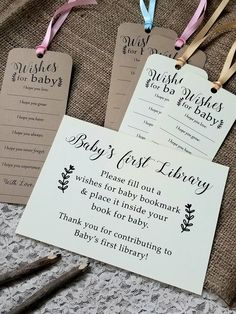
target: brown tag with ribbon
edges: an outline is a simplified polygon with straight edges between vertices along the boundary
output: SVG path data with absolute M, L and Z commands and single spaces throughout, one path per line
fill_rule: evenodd
M 118 129 L 119 123 L 116 118 L 119 116 L 119 112 L 123 106 L 124 101 L 137 67 L 140 61 L 141 56 L 143 55 L 147 44 L 152 36 L 159 34 L 172 39 L 177 38 L 177 34 L 173 31 L 169 29 L 154 27 L 150 33 L 146 33 L 142 24 L 128 23 L 124 23 L 119 26 L 117 37 L 115 50 L 109 94 L 105 122 L 105 126 L 112 129 Z
M 3 80 L 0 109 L 0 201 L 9 203 L 26 204 L 51 146 L 61 121 L 66 109 L 70 81 L 72 66 L 72 60 L 70 56 L 66 54 L 48 51 L 43 58 L 38 58 L 34 49 L 25 49 L 17 48 L 10 51 Z

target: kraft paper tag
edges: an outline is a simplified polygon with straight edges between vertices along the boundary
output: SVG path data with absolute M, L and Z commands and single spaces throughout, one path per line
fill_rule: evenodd
M 212 160 L 222 144 L 227 134 L 235 121 L 236 115 L 236 96 L 222 88 L 215 94 L 211 92 L 212 82 L 198 76 L 193 73 L 189 72 L 185 74 L 185 79 L 180 89 L 177 90 L 170 104 L 164 112 L 161 119 L 155 128 L 150 138 L 152 141 L 207 159 Z
M 123 105 L 120 110 L 117 117 L 120 126 L 128 106 L 131 100 L 134 91 L 146 61 L 149 56 L 153 54 L 158 54 L 163 55 L 170 58 L 175 59 L 182 54 L 185 49 L 186 49 L 187 45 L 178 51 L 175 49 L 175 45 L 176 39 L 169 38 L 159 35 L 153 35 L 148 42 L 147 46 L 146 46 L 143 54 L 141 57 L 136 70 L 129 85 L 129 89 L 127 91 L 126 96 L 123 102 Z M 198 50 L 188 61 L 188 63 L 197 67 L 203 68 L 205 64 L 206 60 L 206 54 L 202 51 Z
M 117 119 L 119 115 L 119 112 L 123 106 L 127 91 L 129 90 L 130 84 L 134 75 L 138 64 L 148 42 L 151 37 L 156 34 L 160 34 L 173 39 L 177 37 L 177 35 L 174 31 L 167 29 L 154 27 L 150 34 L 146 33 L 142 24 L 126 23 L 120 25 L 118 31 L 114 56 L 111 80 L 105 122 L 105 127 L 117 130 L 120 123 Z
M 172 103 L 176 93 L 176 90 L 180 89 L 186 80 L 185 74 L 189 71 L 191 71 L 205 79 L 207 78 L 207 74 L 203 69 L 190 65 L 186 65 L 180 70 L 176 70 L 175 67 L 176 61 L 170 58 L 156 54 L 155 54 L 148 57 L 137 85 L 119 130 L 124 133 L 129 134 L 142 139 L 150 140 L 154 127 L 162 117 L 161 116 L 163 111 Z
M 89 257 L 186 290 L 201 294 L 208 263 L 228 171 L 227 167 L 199 158 L 178 152 L 162 146 L 139 140 L 123 134 L 70 117 L 65 116 L 61 124 L 52 147 L 16 231 L 19 234 L 81 254 Z
M 9 203 L 26 204 L 45 160 L 66 109 L 72 66 L 72 60 L 70 56 L 62 53 L 52 52 L 48 51 L 42 59 L 36 56 L 35 50 L 17 48 L 10 51 L 8 58 L 2 86 L 0 110 L 0 201 Z

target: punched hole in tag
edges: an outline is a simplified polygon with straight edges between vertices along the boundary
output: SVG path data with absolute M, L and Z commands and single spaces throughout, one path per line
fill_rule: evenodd
M 43 58 L 44 55 L 40 53 L 36 54 L 37 58 L 41 58 L 39 59 Z
M 145 29 L 145 32 L 149 34 L 150 32 L 151 34 L 151 30 L 152 29 L 149 28 Z
M 180 70 L 181 68 L 181 66 L 177 64 L 176 63 L 175 68 L 176 70 Z

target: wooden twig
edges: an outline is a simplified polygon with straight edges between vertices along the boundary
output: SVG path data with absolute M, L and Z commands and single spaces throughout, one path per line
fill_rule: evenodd
M 33 274 L 37 271 L 50 266 L 54 264 L 61 258 L 61 254 L 55 254 L 48 256 L 40 259 L 32 263 L 28 264 L 26 264 L 14 270 L 1 275 L 0 276 L 0 286 L 2 286 L 11 282 L 22 278 L 28 275 Z
M 39 290 L 29 298 L 22 303 L 22 304 L 11 310 L 8 314 L 18 314 L 27 313 L 27 311 L 32 310 L 37 304 L 47 300 L 48 297 L 62 288 L 66 286 L 65 285 L 69 283 L 74 279 L 82 275 L 87 271 L 89 267 L 89 263 L 88 263 L 75 267 L 58 278 L 50 282 Z

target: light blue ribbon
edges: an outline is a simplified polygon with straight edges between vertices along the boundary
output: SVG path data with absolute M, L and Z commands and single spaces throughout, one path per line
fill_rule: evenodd
M 151 30 L 153 26 L 154 17 L 156 2 L 156 0 L 149 0 L 149 6 L 148 11 L 146 6 L 144 0 L 140 0 L 140 7 L 144 20 L 144 26 L 145 30 L 147 30 L 151 31 Z

